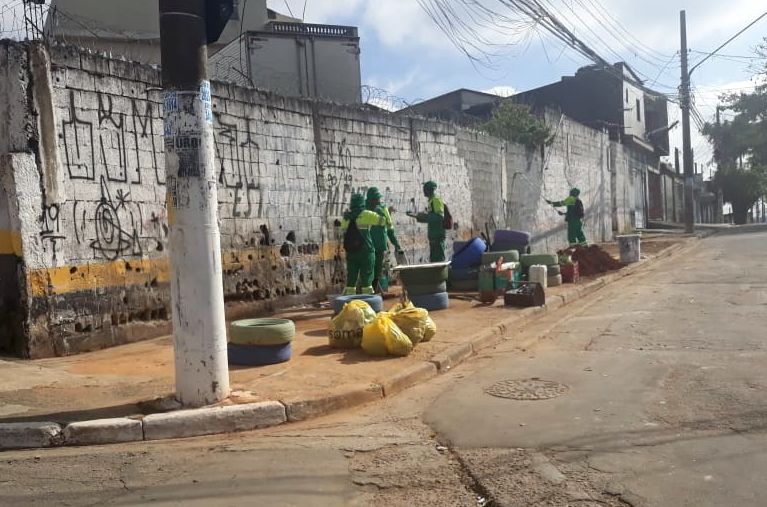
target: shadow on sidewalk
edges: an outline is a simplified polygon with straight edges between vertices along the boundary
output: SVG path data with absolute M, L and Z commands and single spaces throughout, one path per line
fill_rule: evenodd
M 45 413 L 37 413 L 33 415 L 9 417 L 5 418 L 0 417 L 0 423 L 33 422 L 38 422 L 42 421 L 60 423 L 66 423 L 78 421 L 100 419 L 145 415 L 151 412 L 141 408 L 142 402 L 137 402 L 91 409 Z

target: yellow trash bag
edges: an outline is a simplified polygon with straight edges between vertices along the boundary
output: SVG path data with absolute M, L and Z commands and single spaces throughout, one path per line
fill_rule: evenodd
M 352 300 L 343 307 L 340 313 L 331 320 L 328 331 L 329 343 L 331 348 L 349 349 L 360 347 L 363 335 L 363 328 L 376 318 L 376 313 L 367 302 L 360 300 Z
M 391 308 L 390 313 L 397 313 L 408 309 L 415 308 L 415 307 L 411 301 L 407 300 L 398 303 L 393 307 Z
M 422 342 L 427 342 L 431 340 L 435 336 L 437 332 L 437 328 L 435 323 L 430 316 L 427 316 L 426 319 L 424 336 L 423 337 Z
M 427 328 L 427 319 L 429 319 L 428 311 L 422 308 L 416 308 L 411 306 L 410 308 L 403 309 L 392 314 L 392 319 L 397 326 L 409 337 L 414 346 L 424 339 Z
M 391 319 L 391 314 L 386 312 L 380 312 L 374 321 L 364 327 L 361 348 L 370 355 L 379 356 L 393 355 L 396 356 L 407 356 L 413 350 L 413 344 L 407 336 Z

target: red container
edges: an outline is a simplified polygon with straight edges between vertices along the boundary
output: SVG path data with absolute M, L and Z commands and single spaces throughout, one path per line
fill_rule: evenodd
M 574 262 L 573 264 L 569 265 L 562 265 L 560 266 L 562 277 L 564 283 L 578 283 L 580 278 L 579 271 L 578 263 Z

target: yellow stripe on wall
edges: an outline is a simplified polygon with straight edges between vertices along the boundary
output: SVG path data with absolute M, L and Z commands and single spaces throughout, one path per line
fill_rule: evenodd
M 20 234 L 14 231 L 6 230 L 0 230 L 0 255 L 15 255 L 21 257 L 22 255 L 21 239 Z
M 74 292 L 121 286 L 137 286 L 155 281 L 160 284 L 170 282 L 170 261 L 168 257 L 147 259 L 131 259 L 31 270 L 28 274 L 28 289 L 32 297 L 44 297 L 50 295 L 61 295 Z M 225 270 L 262 262 L 260 258 L 266 247 L 231 250 L 223 252 L 223 269 Z M 339 245 L 336 241 L 322 245 L 318 256 L 322 262 L 333 259 L 338 252 Z M 268 247 L 269 257 L 281 258 L 277 247 Z M 241 262 L 232 262 L 233 257 L 237 258 Z M 249 254 L 253 260 L 248 260 Z

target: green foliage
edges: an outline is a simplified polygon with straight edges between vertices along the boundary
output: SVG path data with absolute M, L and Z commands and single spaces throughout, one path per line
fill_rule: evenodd
M 720 123 L 707 123 L 702 131 L 715 147 L 715 159 L 719 167 L 714 179 L 715 184 L 723 193 L 724 200 L 732 204 L 735 223 L 745 223 L 747 212 L 759 198 L 767 193 L 767 85 L 758 86 L 753 93 L 726 94 L 721 97 L 720 109 L 733 112 L 734 116 Z M 764 56 L 767 63 L 767 41 L 757 49 L 757 55 Z M 764 77 L 767 73 L 767 67 L 761 65 L 761 72 Z
M 535 148 L 545 145 L 549 145 L 553 141 L 551 129 L 540 119 L 533 114 L 529 106 L 515 103 L 509 100 L 503 100 L 494 110 L 490 120 L 479 126 L 480 129 L 496 137 L 512 142 L 516 142 L 531 148 Z
M 735 224 L 742 224 L 746 223 L 747 212 L 754 204 L 767 190 L 767 168 L 763 166 L 754 166 L 747 170 L 742 169 L 732 165 L 727 166 L 720 166 L 714 177 L 715 185 L 722 190 L 724 200 L 732 204 Z

